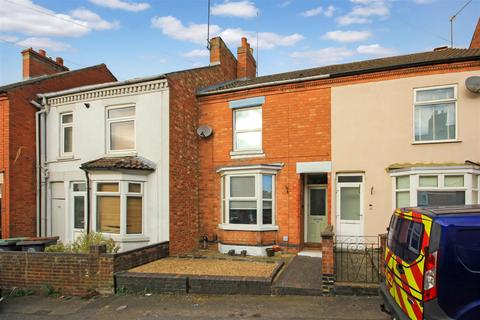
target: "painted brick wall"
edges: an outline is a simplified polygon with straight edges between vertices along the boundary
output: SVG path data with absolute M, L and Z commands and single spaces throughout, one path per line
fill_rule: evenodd
M 283 86 L 260 91 L 250 91 L 200 98 L 200 123 L 210 125 L 214 132 L 212 138 L 200 140 L 200 203 L 201 233 L 211 238 L 217 234 L 222 242 L 257 245 L 259 238 L 265 244 L 271 244 L 273 239 L 276 243 L 296 250 L 303 242 L 303 186 L 300 175 L 296 173 L 296 163 L 310 161 L 329 161 L 331 156 L 330 145 L 330 88 L 305 87 L 292 90 Z M 220 232 L 217 227 L 220 222 L 220 176 L 215 172 L 218 167 L 236 165 L 284 162 L 284 166 L 277 175 L 276 190 L 276 217 L 279 232 L 270 232 L 264 236 L 253 232 Z M 262 108 L 263 118 L 263 150 L 266 157 L 234 160 L 229 156 L 232 149 L 232 112 L 227 101 L 265 95 L 265 103 Z M 288 236 L 289 242 L 283 243 L 283 236 Z
M 39 93 L 56 91 L 86 85 L 117 81 L 104 64 L 95 67 L 64 74 L 48 79 L 10 89 L 5 95 L 6 102 L 0 96 L 0 131 L 1 139 L 0 146 L 2 153 L 0 164 L 0 172 L 4 172 L 4 184 L 2 200 L 2 237 L 36 236 L 36 172 L 35 167 L 36 163 L 35 146 L 35 114 L 37 110 L 30 102 Z
M 202 68 L 169 74 L 168 78 L 170 90 L 170 225 L 170 253 L 175 254 L 191 251 L 199 246 L 199 218 L 198 211 L 199 161 L 198 147 L 199 139 L 196 131 L 199 125 L 198 118 L 198 104 L 196 98 L 197 89 L 236 78 L 236 60 L 226 47 L 222 47 L 226 49 L 215 55 L 221 58 L 221 63 L 211 67 Z

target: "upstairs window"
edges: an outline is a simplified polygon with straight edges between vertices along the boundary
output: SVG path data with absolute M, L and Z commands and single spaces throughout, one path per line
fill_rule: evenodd
M 255 107 L 253 108 L 245 108 L 234 110 L 234 151 L 257 151 L 262 149 L 262 107 Z
M 60 156 L 68 156 L 72 155 L 73 151 L 73 113 L 64 113 L 60 115 Z
M 107 146 L 110 153 L 114 152 L 135 151 L 135 106 L 130 106 L 128 107 L 112 107 L 107 109 Z
M 455 86 L 440 87 L 425 89 L 415 89 L 414 98 L 415 103 L 414 107 L 415 117 L 415 142 L 428 142 L 457 140 L 456 109 L 457 94 Z

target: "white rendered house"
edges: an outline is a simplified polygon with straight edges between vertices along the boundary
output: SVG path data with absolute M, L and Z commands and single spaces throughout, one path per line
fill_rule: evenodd
M 167 79 L 163 76 L 153 77 L 84 87 L 41 95 L 45 112 L 40 121 L 40 155 L 42 171 L 41 178 L 41 214 L 46 224 L 41 234 L 59 236 L 64 243 L 71 243 L 82 232 L 88 229 L 102 233 L 118 242 L 122 251 L 149 244 L 169 240 L 169 92 Z

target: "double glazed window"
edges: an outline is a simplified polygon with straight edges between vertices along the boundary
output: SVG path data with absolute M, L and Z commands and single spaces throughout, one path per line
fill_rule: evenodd
M 224 176 L 222 182 L 222 193 L 223 223 L 234 225 L 270 225 L 274 224 L 274 210 L 275 206 L 274 193 L 275 176 L 270 174 L 255 173 L 257 174 L 227 175 Z
M 60 115 L 60 156 L 70 156 L 73 152 L 73 113 L 64 113 Z
M 415 142 L 446 141 L 456 139 L 456 86 L 445 87 L 426 89 L 419 89 L 415 90 Z
M 262 149 L 262 107 L 255 107 L 253 108 L 245 108 L 234 110 L 234 151 L 258 151 Z
M 422 223 L 416 222 L 398 217 L 399 216 L 393 216 L 390 223 L 388 238 L 388 247 L 398 256 L 407 263 L 411 263 L 417 259 L 420 254 L 424 228 Z
M 85 228 L 86 210 L 86 183 L 81 182 L 77 182 L 72 184 L 73 208 L 73 217 L 74 229 L 79 229 L 83 230 Z
M 97 212 L 96 228 L 98 232 L 117 234 L 142 234 L 143 200 L 143 195 L 142 184 L 137 182 L 123 182 L 100 182 L 96 184 L 96 196 Z
M 135 150 L 135 106 L 129 106 L 127 107 L 113 107 L 107 108 L 107 144 L 109 152 L 114 152 L 131 151 Z

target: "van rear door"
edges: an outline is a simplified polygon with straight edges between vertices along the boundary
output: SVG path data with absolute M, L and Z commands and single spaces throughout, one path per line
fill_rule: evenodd
M 387 264 L 393 277 L 393 289 L 395 292 L 395 300 L 404 313 L 411 319 L 418 320 L 423 319 L 423 277 L 425 261 L 426 247 L 428 247 L 432 221 L 430 217 L 410 211 L 406 212 L 398 210 L 393 217 L 389 234 L 393 231 L 390 241 L 390 249 L 392 253 L 390 260 Z

